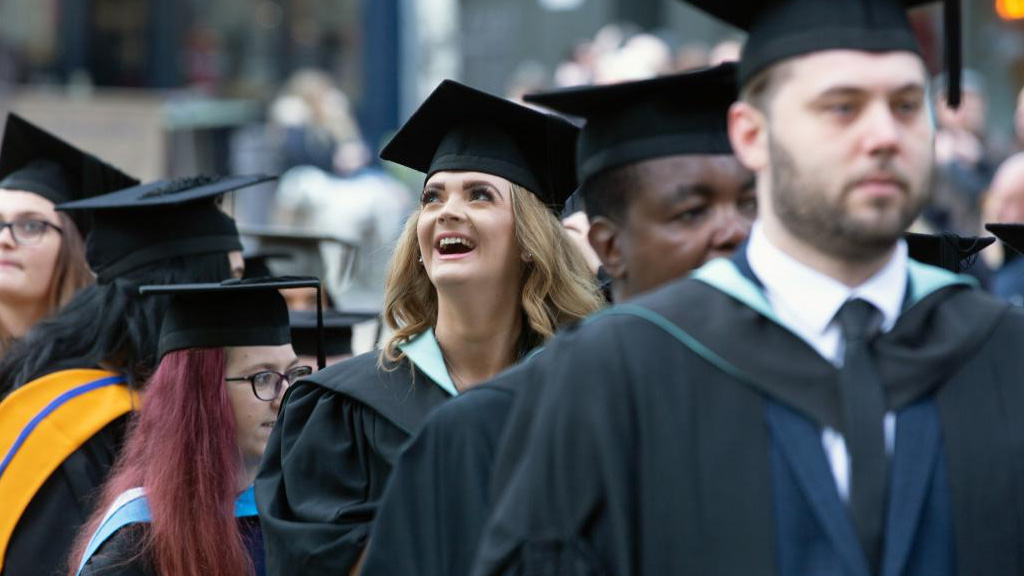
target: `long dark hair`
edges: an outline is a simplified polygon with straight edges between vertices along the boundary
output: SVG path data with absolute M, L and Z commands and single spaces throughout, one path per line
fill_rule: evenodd
M 0 361 L 0 400 L 17 387 L 47 374 L 66 369 L 103 367 L 120 372 L 133 388 L 140 388 L 155 368 L 158 337 L 168 300 L 163 296 L 139 297 L 137 290 L 140 285 L 200 282 L 217 282 L 232 277 L 226 252 L 193 256 L 172 258 L 142 267 L 106 284 L 96 284 L 82 289 L 57 315 L 39 322 L 7 351 Z

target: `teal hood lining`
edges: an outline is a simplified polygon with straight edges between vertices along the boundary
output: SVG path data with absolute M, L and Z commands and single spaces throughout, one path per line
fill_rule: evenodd
M 459 392 L 451 378 L 440 348 L 432 329 L 428 329 L 411 340 L 397 346 L 415 366 L 446 392 L 452 396 L 458 396 Z
M 733 262 L 727 259 L 715 259 L 693 272 L 691 278 L 703 282 L 736 299 L 781 326 L 786 327 L 775 314 L 763 291 L 753 282 L 742 274 Z M 977 282 L 972 277 L 957 274 L 935 267 L 908 260 L 908 302 L 905 311 L 931 294 L 946 287 L 958 285 L 977 286 Z

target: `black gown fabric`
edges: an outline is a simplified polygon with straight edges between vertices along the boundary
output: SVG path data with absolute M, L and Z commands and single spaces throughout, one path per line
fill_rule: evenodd
M 543 351 L 487 383 L 479 385 L 440 407 L 430 415 L 419 432 L 400 456 L 392 473 L 375 521 L 361 574 L 365 576 L 404 575 L 458 576 L 468 574 L 492 503 L 491 477 L 495 454 L 502 439 L 506 421 L 516 396 L 547 358 Z
M 536 410 L 522 410 L 530 423 L 507 422 L 506 430 L 528 429 L 527 437 L 508 438 L 519 463 L 502 467 L 511 477 L 492 508 L 471 573 L 477 576 L 500 574 L 732 575 L 776 573 L 775 539 L 792 536 L 775 533 L 768 407 L 782 405 L 819 428 L 837 425 L 837 370 L 803 341 L 745 303 L 699 280 L 680 280 L 636 301 L 632 309 L 618 307 L 555 339 L 544 351 L 559 360 L 545 371 Z M 948 467 L 957 567 L 960 574 L 1024 574 L 1024 418 L 1023 356 L 1018 349 L 1024 338 L 1024 314 L 960 284 L 936 290 L 904 311 L 894 329 L 877 340 L 874 351 L 892 412 L 931 398 L 937 406 Z M 839 567 L 834 574 L 855 574 Z
M 289 388 L 265 453 L 254 487 L 266 544 L 267 573 L 272 576 L 297 575 L 347 575 L 363 553 L 390 471 L 401 449 L 433 409 L 451 397 L 432 380 L 407 360 L 382 370 L 377 367 L 378 353 L 371 352 L 332 366 Z
M 125 526 L 117 531 L 99 548 L 82 569 L 81 576 L 158 576 L 152 563 L 151 555 L 140 552 L 149 524 L 137 523 Z M 252 560 L 255 576 L 265 576 L 263 542 L 258 519 L 251 517 L 237 519 L 248 552 Z
M 40 488 L 25 510 L 11 537 L 4 562 L 3 576 L 63 576 L 67 574 L 67 562 L 78 531 L 91 515 L 97 498 L 123 442 L 128 418 L 128 414 L 112 422 L 88 440 L 56 469 Z

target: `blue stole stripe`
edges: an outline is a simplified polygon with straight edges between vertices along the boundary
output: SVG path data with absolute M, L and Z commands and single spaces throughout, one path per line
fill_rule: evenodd
M 81 560 L 76 574 L 80 574 L 89 560 L 104 543 L 120 529 L 130 524 L 151 522 L 151 515 L 145 494 L 140 490 L 138 495 L 122 504 L 105 519 L 91 539 Z M 249 487 L 236 497 L 234 514 L 235 518 L 253 517 L 258 516 L 253 485 Z
M 97 389 L 113 385 L 125 384 L 126 380 L 122 375 L 104 378 L 78 386 L 61 394 L 51 402 L 25 426 L 16 439 L 0 464 L 0 475 L 1 477 L 19 449 L 39 424 L 43 420 L 70 400 Z

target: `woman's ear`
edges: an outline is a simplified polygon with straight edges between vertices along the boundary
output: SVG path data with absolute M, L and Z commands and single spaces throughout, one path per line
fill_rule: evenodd
M 760 110 L 749 103 L 740 101 L 733 104 L 728 112 L 728 134 L 735 154 L 742 164 L 755 173 L 759 172 L 767 167 L 769 161 L 768 142 L 768 123 L 766 115 Z
M 601 265 L 613 280 L 622 280 L 626 275 L 627 270 L 626 261 L 621 245 L 622 240 L 621 229 L 618 224 L 604 216 L 599 216 L 591 220 L 588 235 L 589 243 L 599 258 Z

